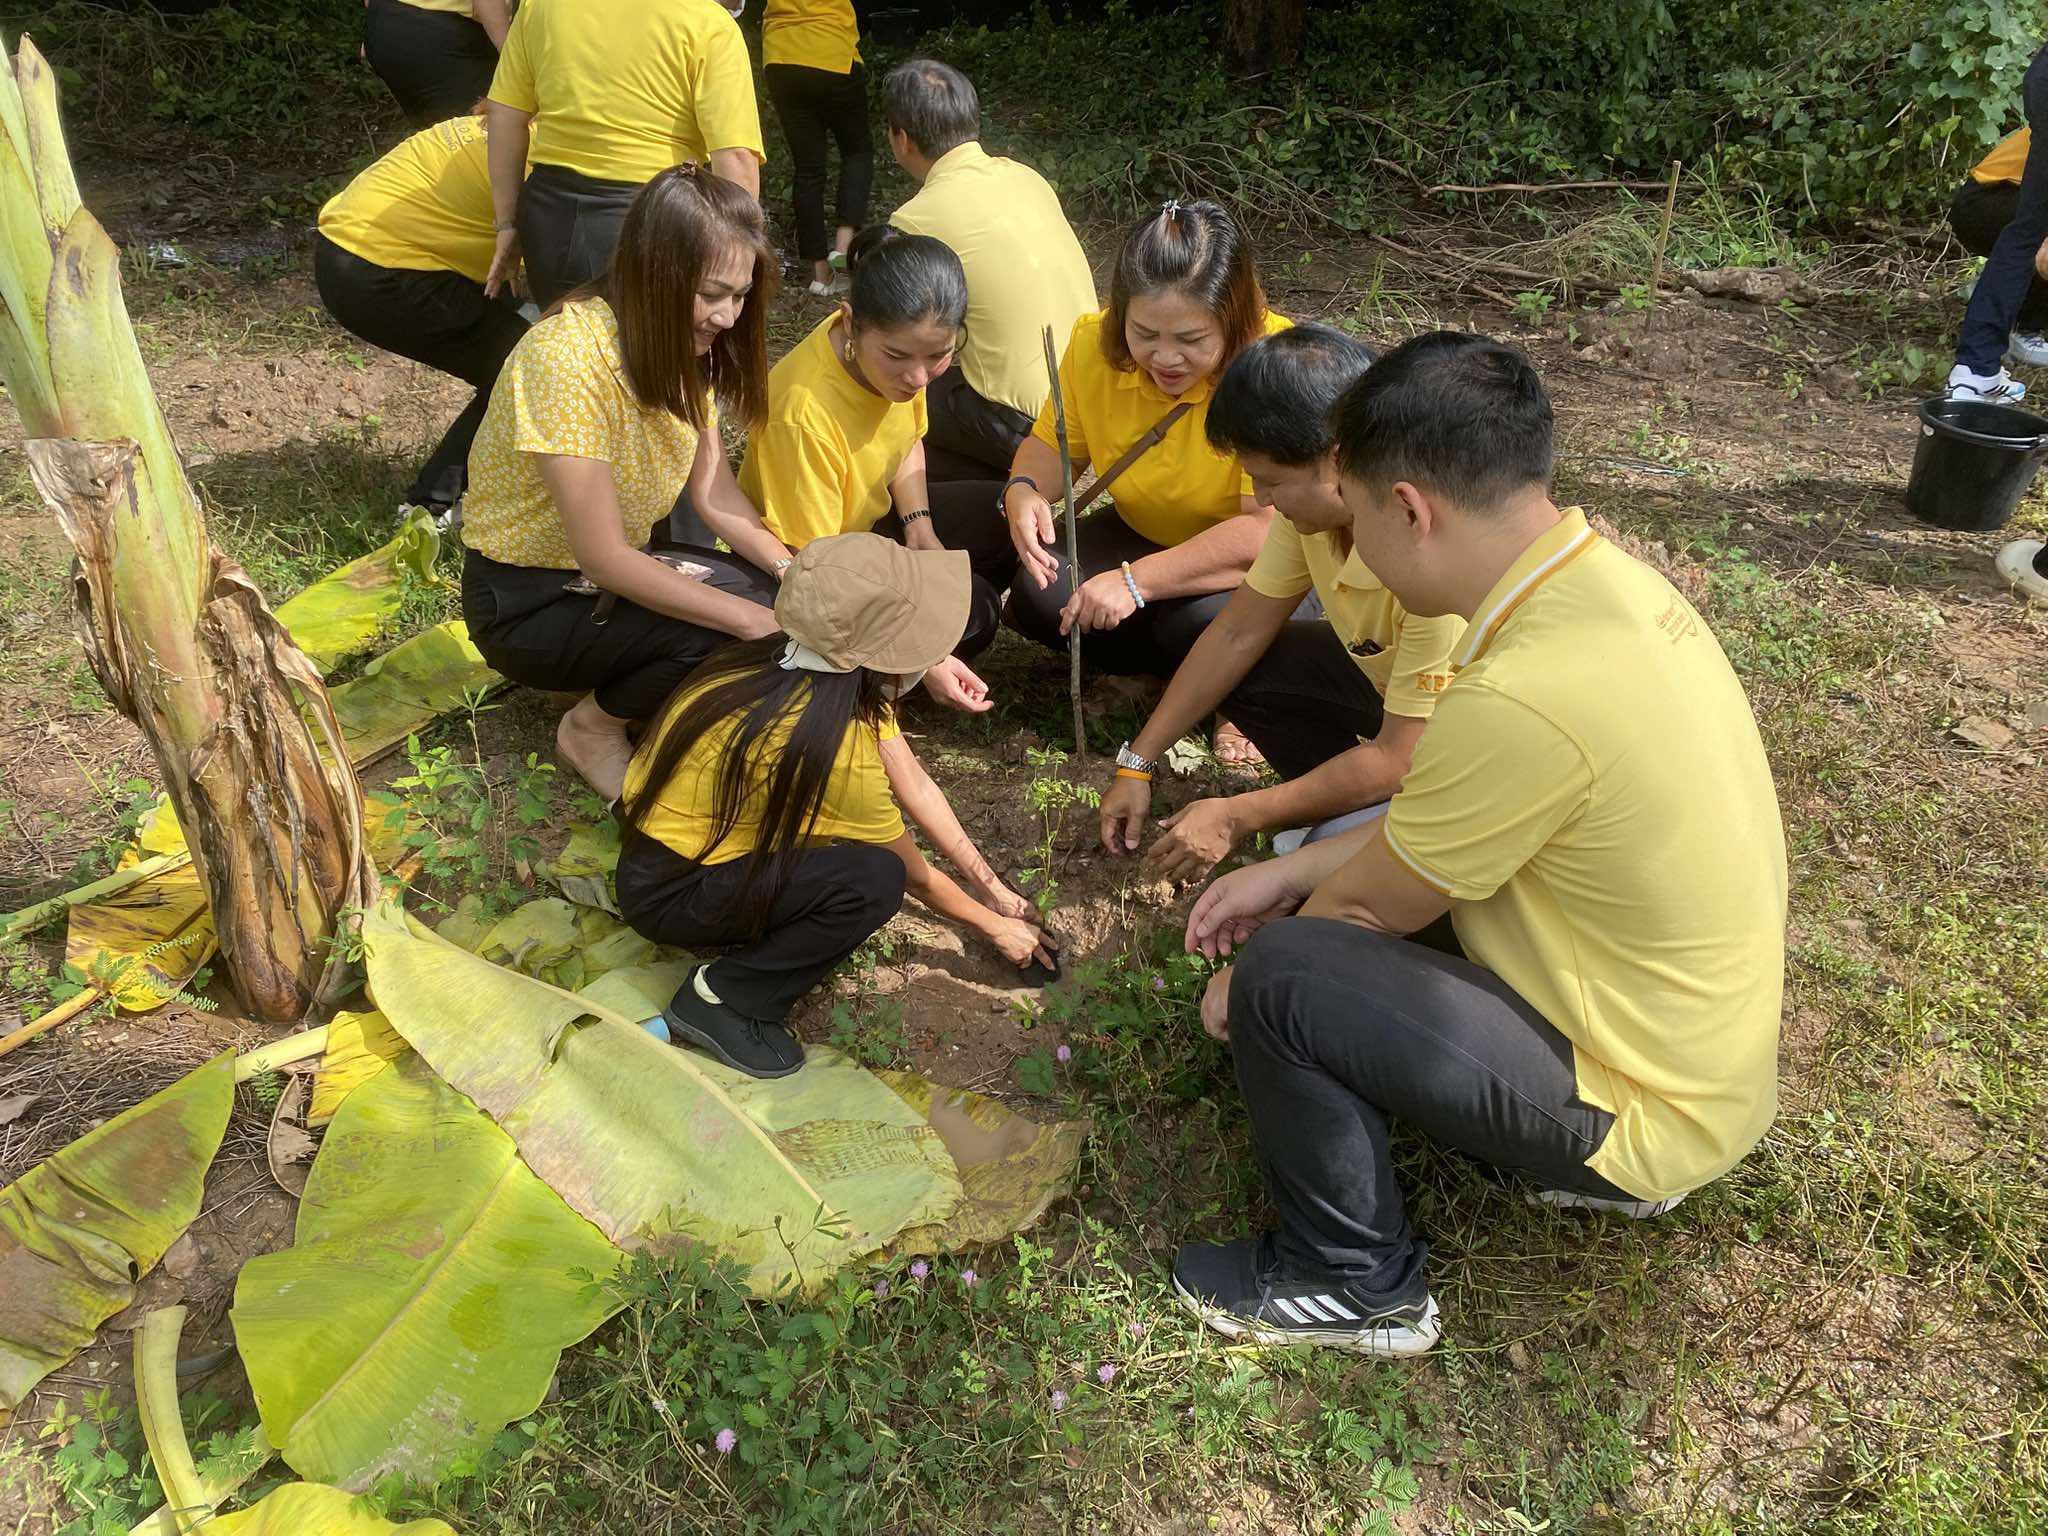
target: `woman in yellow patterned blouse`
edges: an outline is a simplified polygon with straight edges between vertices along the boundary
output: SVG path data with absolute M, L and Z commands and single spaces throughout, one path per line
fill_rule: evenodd
M 717 433 L 719 407 L 752 424 L 766 406 L 765 312 L 776 267 L 757 201 L 733 184 L 696 167 L 676 167 L 652 178 L 628 209 L 609 276 L 571 296 L 532 328 L 507 359 L 470 457 L 462 536 L 467 549 L 462 602 L 472 638 L 490 665 L 516 682 L 553 691 L 586 693 L 557 728 L 561 757 L 604 797 L 617 797 L 630 754 L 626 725 L 655 715 L 677 682 L 726 640 L 771 634 L 772 569 L 785 555 L 738 488 Z M 672 562 L 640 547 L 686 489 L 695 512 L 739 557 L 691 547 Z

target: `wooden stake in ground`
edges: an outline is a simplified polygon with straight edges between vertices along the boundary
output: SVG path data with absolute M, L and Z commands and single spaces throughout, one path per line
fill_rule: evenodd
M 1675 160 L 1670 165 L 1667 195 L 1657 239 L 1650 285 L 1650 296 L 1653 301 L 1660 290 L 1669 236 L 1674 214 L 1682 162 Z
M 1042 339 L 1049 380 L 1058 448 L 1061 462 L 1063 518 L 1069 566 L 1070 599 L 1077 590 L 1080 581 L 1078 554 L 1077 521 L 1074 506 L 1073 469 L 1069 455 L 1068 434 L 1053 329 L 1049 324 L 1043 328 Z M 1081 632 L 1077 623 L 1069 628 L 1070 686 L 1076 761 L 1085 760 L 1087 754 L 1082 699 Z

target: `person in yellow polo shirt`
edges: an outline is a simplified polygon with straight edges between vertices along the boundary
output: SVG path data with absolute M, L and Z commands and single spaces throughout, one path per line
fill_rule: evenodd
M 365 0 L 363 58 L 391 91 L 411 125 L 416 129 L 469 113 L 489 89 L 510 24 L 512 0 Z
M 606 800 L 618 796 L 630 754 L 627 725 L 656 714 L 680 680 L 719 644 L 773 632 L 771 567 L 780 552 L 734 481 L 717 428 L 721 407 L 749 424 L 760 418 L 766 396 L 765 321 L 777 266 L 757 202 L 737 186 L 698 167 L 676 167 L 651 179 L 629 208 L 602 292 L 565 303 L 534 325 L 508 358 L 471 452 L 461 537 L 466 547 L 462 599 L 471 638 L 493 669 L 525 686 L 584 695 L 557 727 L 557 749 L 564 761 Z M 733 553 L 693 547 L 660 559 L 643 549 L 656 522 L 665 522 L 686 486 L 696 515 Z
M 858 49 L 858 23 L 851 0 L 768 0 L 762 23 L 763 79 L 790 146 L 795 220 L 800 258 L 813 266 L 809 292 L 820 297 L 832 294 L 837 280 L 830 259 L 835 251 L 843 258 L 856 232 L 866 224 L 874 161 L 867 100 L 867 75 Z M 828 231 L 825 215 L 825 186 L 829 169 L 828 144 L 837 144 L 840 160 L 835 229 Z
M 1005 886 L 965 832 L 895 724 L 894 702 L 955 645 L 969 608 L 969 561 L 958 551 L 909 550 L 869 532 L 813 540 L 796 557 L 775 600 L 774 634 L 720 651 L 687 678 L 632 760 L 624 814 L 626 834 L 616 873 L 620 911 L 636 930 L 658 942 L 726 952 L 689 972 L 663 1014 L 673 1037 L 757 1078 L 786 1076 L 802 1066 L 803 1050 L 786 1025 L 793 1005 L 895 914 L 907 889 L 935 912 L 979 934 L 1035 982 L 1057 969 L 1056 948 L 1027 900 Z M 928 862 L 903 824 L 905 810 L 975 894 Z
M 626 208 L 639 187 L 669 166 L 703 165 L 758 197 L 763 150 L 750 60 L 735 19 L 714 0 L 525 0 L 512 23 L 487 101 L 492 135 L 491 171 L 498 242 L 487 284 L 494 293 L 512 277 L 522 257 L 531 296 L 543 309 L 606 271 Z
M 416 477 L 407 499 L 444 516 L 464 490 L 466 460 L 503 362 L 526 331 L 527 322 L 509 297 L 489 298 L 483 289 L 494 241 L 484 125 L 478 116 L 449 119 L 417 133 L 355 177 L 321 209 L 314 239 L 314 275 L 322 303 L 340 325 L 366 342 L 460 378 L 477 392 L 445 432 Z
M 1136 851 L 1151 807 L 1152 773 L 1171 744 L 1221 705 L 1284 781 L 1234 796 L 1199 799 L 1167 818 L 1145 862 L 1169 879 L 1199 878 L 1257 832 L 1299 827 L 1327 836 L 1394 793 L 1450 674 L 1449 657 L 1464 629 L 1462 618 L 1411 614 L 1358 558 L 1336 482 L 1328 418 L 1337 401 L 1372 363 L 1364 343 L 1330 327 L 1304 324 L 1256 341 L 1229 364 L 1210 402 L 1206 430 L 1213 446 L 1234 454 L 1250 475 L 1259 501 L 1277 511 L 1248 576 L 1196 642 L 1141 731 L 1123 747 L 1098 809 L 1102 843 L 1114 855 Z M 1322 610 L 1315 618 L 1291 617 L 1312 590 Z
M 1959 243 L 1974 256 L 1989 257 L 2001 234 L 2012 224 L 2019 209 L 2021 182 L 2031 146 L 2031 128 L 2023 127 L 2001 140 L 1968 173 L 1952 200 L 1948 219 Z M 2037 275 L 2029 276 L 2025 296 L 2016 311 L 2006 349 L 2007 358 L 2035 367 L 2048 366 L 2048 285 Z
M 1002 479 L 1050 392 L 1041 333 L 1050 325 L 1058 348 L 1064 348 L 1078 320 L 1098 310 L 1093 272 L 1053 189 L 1035 170 L 1014 160 L 991 156 L 981 147 L 978 95 L 965 74 L 937 60 L 917 57 L 889 71 L 881 90 L 892 156 L 920 189 L 889 217 L 899 229 L 942 239 L 960 258 L 970 290 L 967 334 L 956 366 L 929 388 L 928 472 L 934 481 Z
M 1202 1008 L 1208 1031 L 1229 1041 L 1279 1226 L 1261 1238 L 1187 1244 L 1173 1266 L 1182 1303 L 1221 1332 L 1262 1341 L 1323 1343 L 1382 1357 L 1418 1354 L 1436 1343 L 1441 1323 L 1387 1149 L 1392 1118 L 1523 1180 L 1531 1201 L 1653 1217 L 1726 1172 L 1755 1146 L 1775 1117 L 1787 899 L 1786 846 L 1770 770 L 1744 690 L 1705 621 L 1665 579 L 1550 501 L 1553 415 L 1537 374 L 1520 352 L 1481 337 L 1441 331 L 1411 340 L 1379 361 L 1340 402 L 1335 420 L 1337 464 L 1359 554 L 1410 611 L 1467 617 L 1446 689 L 1383 822 L 1223 876 L 1196 902 L 1186 933 L 1190 949 L 1236 957 L 1212 982 Z
M 1104 472 L 1173 415 L 1165 431 L 1112 485 L 1113 508 L 1091 512 L 1079 525 L 1080 587 L 1070 596 L 1064 543 L 1054 505 L 1061 496 L 1061 466 L 1050 399 L 1015 457 L 1002 502 L 1020 563 L 1005 615 L 1022 634 L 1054 649 L 1065 649 L 1068 628 L 1079 626 L 1089 666 L 1113 674 L 1171 675 L 1253 564 L 1271 519 L 1234 456 L 1210 446 L 1204 425 L 1215 379 L 1245 345 L 1290 323 L 1267 308 L 1247 239 L 1237 221 L 1216 203 L 1171 201 L 1130 229 L 1117 256 L 1108 308 L 1077 321 L 1059 368 L 1073 468 Z

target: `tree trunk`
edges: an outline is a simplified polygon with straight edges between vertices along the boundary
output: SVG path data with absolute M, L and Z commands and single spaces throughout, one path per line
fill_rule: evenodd
M 1305 0 L 1228 0 L 1225 19 L 1225 44 L 1233 69 L 1240 74 L 1260 74 L 1293 68 L 1299 61 L 1305 23 Z
M 338 912 L 373 900 L 377 883 L 365 849 L 360 791 L 318 673 L 279 625 L 246 575 L 212 548 L 171 435 L 155 401 L 120 295 L 118 251 L 78 198 L 62 136 L 50 68 L 24 37 L 11 69 L 0 73 L 0 369 L 22 418 L 33 479 L 75 547 L 75 617 L 93 671 L 117 708 L 139 726 L 154 752 L 210 901 L 223 960 L 244 1006 L 263 1020 L 295 1020 L 323 999 L 327 978 L 340 975 L 328 941 Z

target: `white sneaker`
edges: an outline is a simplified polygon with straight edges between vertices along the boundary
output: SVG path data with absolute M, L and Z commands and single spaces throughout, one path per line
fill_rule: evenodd
M 2026 385 L 2014 379 L 2003 367 L 1995 374 L 1979 374 L 1960 363 L 1951 369 L 1945 392 L 1949 398 L 1968 400 L 1972 399 L 2005 404 L 2015 404 L 2025 397 Z
M 2048 367 L 2048 337 L 2037 333 L 2015 333 L 2010 337 L 2007 355 L 2008 360 L 2031 367 Z
M 833 280 L 828 283 L 814 278 L 808 285 L 807 291 L 812 297 L 829 298 L 843 296 L 848 290 L 848 282 L 844 276 L 835 274 Z
M 2017 590 L 2030 597 L 2048 599 L 2048 577 L 2040 573 L 2036 561 L 2044 547 L 2042 539 L 2019 539 L 2007 543 L 1996 556 L 1995 567 L 1998 573 Z
M 1546 1205 L 1563 1209 L 1580 1209 L 1612 1213 L 1639 1220 L 1657 1217 L 1667 1213 L 1687 1198 L 1683 1194 L 1658 1201 L 1626 1200 L 1590 1196 L 1563 1190 L 1549 1189 L 1525 1194 L 1525 1202 L 1531 1206 Z

